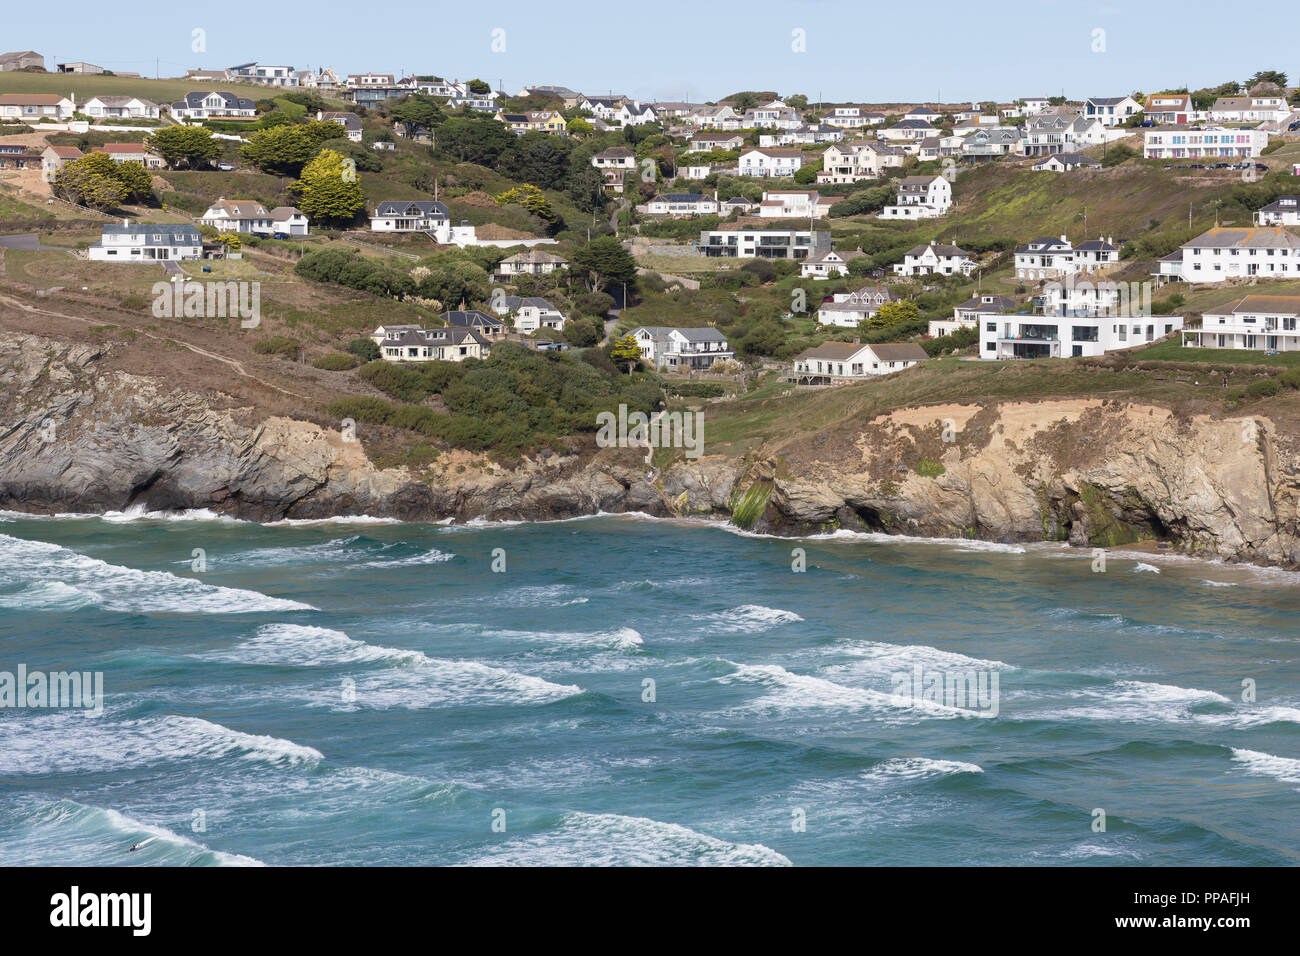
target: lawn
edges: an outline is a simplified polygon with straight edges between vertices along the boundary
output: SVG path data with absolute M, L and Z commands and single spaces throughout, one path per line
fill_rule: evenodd
M 1182 347 L 1176 338 L 1156 343 L 1144 349 L 1128 353 L 1131 358 L 1146 361 L 1158 360 L 1185 363 L 1224 365 L 1256 365 L 1288 368 L 1300 366 L 1300 351 L 1287 352 L 1269 356 L 1265 352 L 1240 349 L 1215 349 Z

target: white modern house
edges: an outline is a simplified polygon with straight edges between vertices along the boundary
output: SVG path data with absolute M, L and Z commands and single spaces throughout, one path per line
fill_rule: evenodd
M 903 370 L 924 361 L 929 357 L 921 346 L 911 343 L 885 344 L 863 344 L 856 342 L 827 342 L 802 352 L 794 358 L 793 379 L 800 384 L 821 385 L 846 384 Z
M 122 225 L 106 225 L 102 227 L 101 240 L 87 248 L 88 260 L 97 261 L 136 263 L 194 259 L 202 258 L 203 244 L 198 228 L 194 225 L 162 224 L 133 224 L 125 221 Z
M 438 233 L 449 226 L 449 212 L 443 203 L 436 201 L 417 200 L 413 201 L 386 201 L 379 203 L 370 218 L 372 232 L 415 232 Z
M 250 118 L 256 116 L 256 107 L 254 101 L 227 91 L 202 91 L 186 93 L 184 98 L 171 104 L 169 110 L 174 118 L 180 120 L 194 119 L 243 117 Z
M 1192 283 L 1211 283 L 1240 278 L 1300 278 L 1300 239 L 1285 229 L 1276 227 L 1235 228 L 1229 227 L 1215 227 L 1183 245 L 1178 252 L 1161 260 L 1156 274 L 1164 278 Z
M 294 87 L 299 86 L 297 70 L 293 67 L 280 65 L 265 65 L 252 62 L 227 68 L 227 74 L 231 79 L 271 86 Z
M 515 330 L 522 332 L 533 332 L 544 328 L 562 332 L 567 318 L 545 298 L 533 296 L 524 297 L 516 296 L 505 296 L 492 300 L 491 307 L 499 316 L 513 316 Z
M 768 149 L 754 148 L 741 152 L 739 159 L 738 171 L 740 175 L 774 178 L 781 177 L 791 177 L 803 164 L 803 151 L 798 149 Z
M 725 336 L 715 328 L 638 327 L 630 332 L 640 348 L 643 359 L 654 368 L 665 369 L 706 370 L 712 367 L 716 362 L 734 359 L 735 352 L 730 348 Z
M 979 355 L 981 359 L 995 360 L 1097 356 L 1110 351 L 1152 343 L 1182 328 L 1182 316 L 1058 316 L 1001 314 L 986 316 L 979 321 L 980 335 Z
M 1162 127 L 1149 130 L 1144 135 L 1144 156 L 1148 159 L 1174 160 L 1179 159 L 1257 158 L 1268 144 L 1268 132 L 1258 129 L 1211 127 L 1206 128 Z
M 862 321 L 873 317 L 883 304 L 900 300 L 898 295 L 887 287 L 878 285 L 865 287 L 850 293 L 845 293 L 834 295 L 831 302 L 823 303 L 818 313 L 819 324 L 851 328 L 856 328 Z
M 1119 264 L 1119 250 L 1110 239 L 1100 239 L 1083 242 L 1078 247 L 1074 246 L 1066 236 L 1062 234 L 1059 238 L 1043 237 L 1034 239 L 1014 251 L 1015 276 L 1020 281 L 1038 281 L 1056 279 L 1083 271 L 1093 271 Z
M 1256 225 L 1267 226 L 1293 226 L 1300 225 L 1300 196 L 1282 196 L 1277 200 L 1263 207 L 1256 212 L 1254 217 Z
M 826 252 L 820 253 L 802 260 L 800 274 L 801 278 L 822 279 L 830 278 L 849 274 L 848 263 L 851 259 L 859 258 L 864 255 L 861 251 L 853 250 L 837 251 L 831 250 Z
M 271 214 L 263 204 L 250 200 L 228 200 L 221 198 L 210 206 L 198 220 L 201 225 L 209 226 L 222 232 L 257 234 L 269 234 L 273 232 L 273 220 Z
M 941 217 L 948 212 L 952 204 L 952 185 L 944 176 L 908 176 L 899 181 L 896 205 L 886 205 L 877 218 L 886 219 L 920 219 Z
M 823 123 L 845 129 L 855 129 L 883 124 L 885 117 L 884 113 L 870 111 L 858 106 L 834 107 L 823 119 Z
M 763 192 L 759 207 L 759 216 L 763 218 L 798 218 L 802 219 L 823 218 L 829 214 L 829 210 L 834 203 L 844 198 L 843 196 L 823 196 L 815 190 L 780 190 Z
M 976 265 L 970 253 L 954 245 L 940 244 L 933 240 L 927 245 L 917 246 L 905 253 L 903 262 L 894 264 L 893 270 L 897 275 L 956 274 L 969 275 Z
M 725 228 L 701 231 L 698 244 L 709 257 L 804 259 L 832 249 L 831 232 L 789 227 L 771 227 L 741 226 L 737 228 Z
M 1015 301 L 1007 297 L 995 294 L 980 294 L 954 307 L 954 312 L 952 318 L 929 320 L 928 333 L 932 338 L 949 335 L 961 328 L 971 328 L 988 315 L 1013 312 L 1017 307 Z
M 561 256 L 536 250 L 529 250 L 503 258 L 498 265 L 497 274 L 506 277 L 518 275 L 548 275 L 568 265 L 568 261 Z
M 1221 349 L 1241 349 L 1268 352 L 1287 352 L 1300 350 L 1300 295 L 1247 295 L 1205 311 L 1200 330 L 1183 330 L 1182 341 L 1183 346 Z
M 1120 96 L 1118 97 L 1090 97 L 1084 102 L 1083 117 L 1090 119 L 1097 119 L 1103 126 L 1110 128 L 1122 125 L 1133 117 L 1142 113 L 1143 106 L 1131 96 Z
M 283 235 L 291 237 L 304 237 L 309 235 L 309 220 L 297 207 L 289 206 L 281 206 L 271 210 L 272 231 L 275 236 Z

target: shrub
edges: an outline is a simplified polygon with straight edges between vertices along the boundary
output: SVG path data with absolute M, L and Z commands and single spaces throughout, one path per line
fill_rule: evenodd
M 347 346 L 347 351 L 364 362 L 374 361 L 381 357 L 381 351 L 378 345 L 370 338 L 354 338 Z
M 1300 389 L 1300 367 L 1288 369 L 1281 374 L 1278 379 L 1281 384 L 1289 388 L 1296 389 Z
M 343 353 L 330 353 L 314 359 L 311 364 L 314 368 L 330 371 L 340 371 L 352 369 L 360 364 L 360 360 L 356 355 Z
M 296 339 L 285 336 L 273 336 L 255 343 L 252 349 L 259 354 L 268 354 L 285 356 L 291 358 L 296 357 L 301 343 Z
M 1276 395 L 1280 390 L 1280 386 L 1277 380 L 1273 378 L 1263 378 L 1252 382 L 1248 385 L 1246 390 L 1248 395 L 1252 397 L 1263 397 Z
M 668 391 L 679 396 L 709 398 L 720 397 L 725 394 L 725 387 L 718 383 L 698 382 L 687 382 L 685 383 L 670 383 L 667 387 Z

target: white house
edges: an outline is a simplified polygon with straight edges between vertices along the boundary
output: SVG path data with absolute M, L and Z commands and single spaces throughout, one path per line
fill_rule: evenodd
M 171 104 L 169 109 L 173 117 L 179 120 L 230 117 L 253 117 L 257 114 L 254 101 L 226 91 L 187 92 L 184 98 Z
M 683 216 L 711 215 L 718 213 L 718 205 L 715 198 L 701 194 L 685 193 L 677 194 L 659 194 L 645 204 L 645 213 L 652 215 Z
M 744 137 L 735 134 L 715 132 L 700 132 L 691 136 L 684 152 L 707 152 L 715 150 L 733 150 L 738 149 L 744 144 Z
M 877 137 L 897 144 L 908 151 L 914 151 L 917 143 L 926 138 L 937 134 L 939 130 L 928 122 L 918 119 L 901 121 L 895 125 L 878 131 Z
M 877 218 L 888 219 L 911 219 L 934 218 L 945 215 L 952 206 L 952 185 L 944 176 L 909 176 L 899 181 L 896 205 L 885 206 Z
M 822 153 L 823 167 L 817 175 L 817 182 L 828 184 L 846 184 L 879 177 L 886 168 L 903 166 L 907 156 L 902 149 L 885 145 L 874 141 L 849 141 L 832 144 Z
M 1131 118 L 1142 113 L 1143 106 L 1131 96 L 1120 96 L 1118 97 L 1089 97 L 1084 104 L 1083 117 L 1090 119 L 1096 118 L 1107 128 L 1121 126 Z
M 636 168 L 637 162 L 635 154 L 629 147 L 612 147 L 591 156 L 591 165 L 598 169 L 617 169 L 632 170 Z
M 740 129 L 743 125 L 741 119 L 730 106 L 726 105 L 718 106 L 701 106 L 690 113 L 685 119 L 686 123 L 697 128 L 710 128 L 728 130 Z
M 834 107 L 823 119 L 824 124 L 845 129 L 855 129 L 883 124 L 886 116 L 882 113 L 869 111 L 862 107 L 856 106 Z
M 1265 226 L 1295 226 L 1300 225 L 1300 196 L 1282 196 L 1277 200 L 1259 209 L 1254 215 L 1256 225 Z
M 547 300 L 541 297 L 504 296 L 492 299 L 491 306 L 499 316 L 513 315 L 515 330 L 522 332 L 534 332 L 543 328 L 562 331 L 566 322 L 566 317 Z
M 832 250 L 814 255 L 802 260 L 800 274 L 802 278 L 823 279 L 838 276 L 849 275 L 848 262 L 852 259 L 863 256 L 862 252 L 855 250 L 837 251 Z
M 281 206 L 271 210 L 272 231 L 275 236 L 283 235 L 291 237 L 303 237 L 309 235 L 309 220 L 298 208 L 291 206 Z
M 81 106 L 79 111 L 95 119 L 114 118 L 143 119 L 159 119 L 161 110 L 159 105 L 149 100 L 131 96 L 99 95 L 87 99 Z
M 734 359 L 735 353 L 730 348 L 725 336 L 715 328 L 638 327 L 630 332 L 640 348 L 643 359 L 654 368 L 671 369 L 706 370 L 712 367 L 716 362 Z
M 710 257 L 804 259 L 829 250 L 832 246 L 830 232 L 786 227 L 741 226 L 737 228 L 725 228 L 739 224 L 723 224 L 722 229 L 701 231 L 698 246 Z
M 58 120 L 70 117 L 77 107 L 72 99 L 54 94 L 31 93 L 0 93 L 0 119 L 23 121 L 38 121 L 43 118 Z
M 803 151 L 798 149 L 767 149 L 753 148 L 740 153 L 738 171 L 740 175 L 767 177 L 791 177 L 803 164 Z
M 107 143 L 101 146 L 92 148 L 91 153 L 103 153 L 107 155 L 116 163 L 135 162 L 139 163 L 147 169 L 159 169 L 164 168 L 166 164 L 162 157 L 153 152 L 141 143 L 135 142 L 128 143 Z
M 88 259 L 96 261 L 140 263 L 202 258 L 203 243 L 197 226 L 187 224 L 134 224 L 124 221 L 123 225 L 106 225 L 102 227 L 101 240 L 87 248 Z
M 830 207 L 844 196 L 823 196 L 813 190 L 777 190 L 763 192 L 759 208 L 759 216 L 766 218 L 822 218 L 828 215 Z
M 1144 157 L 1150 159 L 1253 158 L 1259 156 L 1268 144 L 1268 132 L 1256 129 L 1211 127 L 1202 128 L 1162 127 L 1145 132 Z
M 1101 163 L 1081 153 L 1067 152 L 1048 154 L 1032 164 L 1030 169 L 1037 171 L 1065 172 L 1077 169 L 1102 169 Z
M 292 87 L 299 86 L 297 70 L 291 66 L 269 65 L 262 65 L 252 62 L 228 68 L 227 73 L 231 79 L 271 86 Z
M 1219 282 L 1239 278 L 1300 278 L 1300 239 L 1283 228 L 1271 227 L 1239 228 L 1216 226 L 1182 246 L 1178 252 L 1161 260 L 1158 275 L 1195 284 Z
M 1183 330 L 1182 341 L 1183 346 L 1221 349 L 1242 349 L 1269 352 L 1287 352 L 1300 350 L 1300 295 L 1247 295 L 1205 311 L 1200 330 Z
M 568 261 L 561 256 L 535 250 L 529 250 L 503 258 L 498 265 L 498 274 L 505 277 L 517 275 L 547 275 L 568 265 Z
M 983 293 L 954 307 L 953 317 L 946 319 L 931 319 L 928 325 L 928 334 L 932 337 L 939 337 L 951 334 L 961 328 L 971 328 L 987 315 L 1013 312 L 1017 307 L 1015 301 L 1005 296 Z
M 210 206 L 198 220 L 200 224 L 209 226 L 222 232 L 257 234 L 269 234 L 273 232 L 273 222 L 271 214 L 263 204 L 250 200 L 228 200 L 221 198 Z
M 924 349 L 913 343 L 866 345 L 856 342 L 827 342 L 802 352 L 794 358 L 794 379 L 801 384 L 844 384 L 903 370 L 926 360 L 928 356 Z
M 483 358 L 490 350 L 490 342 L 473 328 L 444 327 L 424 330 L 408 326 L 388 326 L 384 337 L 378 342 L 382 358 L 387 361 L 398 362 L 448 361 L 461 362 L 468 358 Z
M 950 275 L 959 273 L 968 276 L 976 265 L 970 253 L 954 245 L 940 244 L 933 240 L 927 245 L 920 245 L 906 252 L 902 263 L 895 263 L 892 270 L 899 275 L 914 275 L 935 274 Z
M 1076 247 L 1063 235 L 1058 238 L 1042 237 L 1035 239 L 1016 249 L 1014 253 L 1015 275 L 1018 280 L 1027 281 L 1049 280 L 1069 276 L 1081 271 L 1091 271 L 1111 266 L 1119 263 L 1119 251 L 1112 241 L 1104 240 L 1087 241 Z
M 1208 122 L 1219 124 L 1230 123 L 1252 123 L 1277 122 L 1287 118 L 1291 111 L 1284 95 L 1277 94 L 1224 97 L 1218 98 L 1208 111 Z
M 1201 122 L 1206 118 L 1205 112 L 1196 109 L 1191 96 L 1187 94 L 1153 94 L 1148 96 L 1145 104 L 1144 117 L 1158 126 L 1184 126 Z
M 1183 327 L 1182 316 L 1085 316 L 1006 315 L 1000 314 L 981 318 L 979 354 L 981 359 L 992 360 L 1097 356 L 1113 350 L 1149 344 Z
M 318 121 L 337 123 L 345 127 L 347 138 L 352 142 L 361 142 L 363 138 L 363 129 L 360 117 L 355 112 L 323 111 L 318 111 L 317 116 Z
M 370 218 L 371 230 L 377 232 L 416 232 L 437 233 L 449 227 L 449 212 L 443 202 L 418 200 L 414 201 L 385 201 L 378 204 Z
M 831 302 L 822 304 L 818 312 L 818 323 L 826 325 L 855 328 L 863 321 L 872 318 L 883 304 L 900 300 L 898 295 L 885 286 L 877 285 L 864 287 L 851 293 L 845 293 L 834 295 Z

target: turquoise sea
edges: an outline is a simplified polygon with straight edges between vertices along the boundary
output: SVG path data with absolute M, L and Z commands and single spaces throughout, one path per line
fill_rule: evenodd
M 0 706 L 0 864 L 185 865 L 271 864 L 1294 865 L 1300 853 L 1300 574 L 1112 551 L 1100 573 L 1091 554 L 1057 545 L 1013 546 L 847 534 L 785 541 L 711 525 L 609 516 L 563 522 L 446 526 L 361 520 L 260 525 L 197 515 L 0 516 L 0 673 L 102 672 L 105 698 L 98 717 L 77 707 Z

